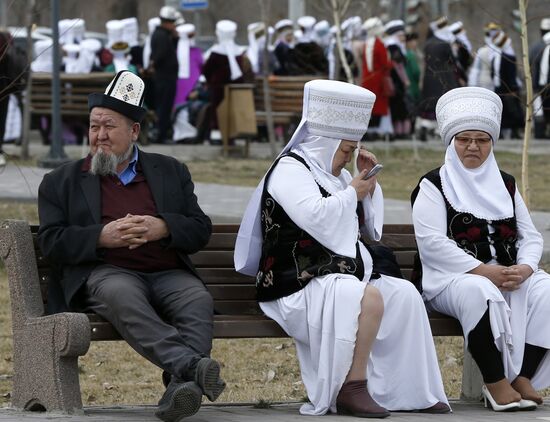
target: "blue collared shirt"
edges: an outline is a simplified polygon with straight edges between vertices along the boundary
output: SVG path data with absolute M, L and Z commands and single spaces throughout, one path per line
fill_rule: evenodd
M 138 158 L 138 149 L 134 144 L 134 150 L 132 158 L 127 167 L 123 171 L 118 174 L 119 179 L 125 186 L 132 182 L 135 177 L 137 173 L 136 170 L 136 166 Z

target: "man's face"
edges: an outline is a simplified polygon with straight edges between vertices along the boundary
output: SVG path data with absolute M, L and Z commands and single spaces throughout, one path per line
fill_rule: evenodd
M 101 107 L 94 107 L 90 114 L 89 138 L 91 147 L 90 151 L 93 156 L 99 151 L 105 154 L 112 154 L 120 156 L 127 152 L 130 147 L 137 139 L 140 128 L 140 124 L 131 122 L 125 116 L 115 111 Z

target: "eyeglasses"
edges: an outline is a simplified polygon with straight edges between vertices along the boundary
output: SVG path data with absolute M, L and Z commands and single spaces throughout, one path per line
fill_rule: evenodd
M 462 147 L 469 146 L 470 144 L 474 142 L 480 147 L 488 146 L 492 142 L 492 138 L 473 138 L 465 136 L 455 136 L 455 143 Z

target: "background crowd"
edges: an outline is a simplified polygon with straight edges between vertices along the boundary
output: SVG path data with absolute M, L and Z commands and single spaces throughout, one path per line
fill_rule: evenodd
M 148 138 L 157 143 L 188 143 L 219 142 L 216 109 L 223 99 L 225 85 L 229 83 L 253 83 L 256 75 L 311 75 L 332 79 L 349 80 L 350 73 L 354 83 L 375 92 L 377 98 L 366 140 L 388 137 L 392 139 L 410 139 L 414 133 L 423 142 L 435 133 L 435 102 L 447 91 L 460 86 L 478 86 L 488 88 L 500 96 L 504 105 L 501 135 L 505 138 L 520 138 L 524 124 L 525 88 L 521 78 L 521 64 L 511 39 L 497 23 L 487 23 L 478 30 L 484 32 L 484 45 L 475 52 L 461 21 L 452 22 L 444 16 L 430 23 L 427 37 L 422 46 L 418 46 L 419 34 L 402 20 L 383 21 L 377 17 L 351 16 L 341 23 L 341 41 L 347 63 L 341 63 L 337 42 L 337 28 L 327 21 L 306 15 L 296 20 L 282 19 L 267 27 L 262 21 L 248 24 L 248 46 L 236 44 L 237 24 L 228 20 L 220 20 L 216 26 L 217 42 L 204 51 L 195 44 L 195 25 L 185 22 L 179 10 L 165 5 L 154 18 L 148 19 L 148 36 L 140 36 L 138 21 L 135 17 L 105 22 L 106 40 L 85 38 L 85 22 L 81 19 L 64 19 L 59 22 L 59 43 L 63 51 L 62 71 L 69 73 L 114 72 L 127 69 L 141 76 L 146 82 L 145 104 L 153 116 Z M 535 138 L 550 139 L 550 17 L 540 20 L 540 39 L 533 40 L 529 54 L 535 96 Z M 21 132 L 21 102 L 16 95 L 9 95 L 0 102 L 0 122 L 5 125 L 4 140 L 19 139 Z M 53 71 L 52 38 L 34 42 L 34 59 L 30 66 L 33 72 L 49 72 Z M 65 123 L 63 135 L 65 143 L 81 143 L 86 129 Z M 4 51 L 11 42 L 7 34 L 1 38 Z M 44 128 L 49 124 L 45 118 L 40 124 Z

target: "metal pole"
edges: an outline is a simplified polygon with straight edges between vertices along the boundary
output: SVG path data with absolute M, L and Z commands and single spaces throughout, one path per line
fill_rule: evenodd
M 59 17 L 59 0 L 51 0 L 51 22 L 53 42 L 53 58 L 52 81 L 52 127 L 50 149 L 48 156 L 40 160 L 38 164 L 42 167 L 50 168 L 54 168 L 69 160 L 64 151 L 63 142 L 61 135 L 60 97 L 60 68 L 59 33 L 58 25 Z
M 8 3 L 7 5 L 8 0 L 0 0 L 0 27 L 5 28 L 6 28 L 8 24 L 7 19 Z

